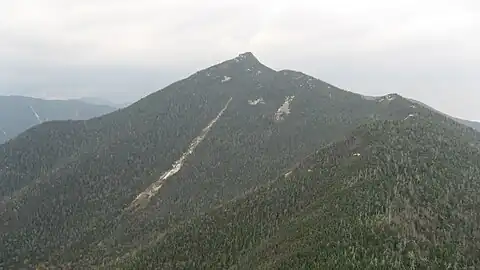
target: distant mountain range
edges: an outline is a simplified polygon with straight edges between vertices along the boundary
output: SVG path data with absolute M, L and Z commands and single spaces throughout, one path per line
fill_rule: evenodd
M 46 100 L 35 98 L 20 96 L 0 96 L 0 144 L 14 137 L 28 129 L 43 122 L 57 120 L 85 120 L 114 111 L 116 108 L 104 105 L 97 105 L 75 100 Z
M 75 99 L 89 104 L 102 105 L 104 105 L 115 108 L 122 108 L 126 107 L 132 103 L 115 103 L 108 100 L 96 97 L 81 97 L 83 98 Z
M 480 207 L 480 133 L 448 116 L 394 93 L 379 97 L 368 97 L 346 91 L 300 72 L 289 70 L 276 71 L 264 65 L 251 53 L 244 53 L 234 58 L 197 72 L 121 110 L 85 121 L 55 121 L 37 125 L 0 146 L 0 225 L 0 268 L 115 269 L 429 269 L 473 269 L 480 264 Z

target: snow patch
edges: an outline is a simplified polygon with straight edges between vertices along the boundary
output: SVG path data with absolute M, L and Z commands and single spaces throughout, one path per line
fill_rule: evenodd
M 42 120 L 41 120 L 39 115 L 38 114 L 31 105 L 29 106 L 31 110 L 37 119 L 39 123 L 42 123 Z
M 292 173 L 292 171 L 287 172 L 284 176 L 285 177 L 289 177 Z
M 253 105 L 261 104 L 265 104 L 264 100 L 262 99 L 264 98 L 257 98 L 259 99 L 252 100 L 248 100 L 248 102 L 249 104 L 255 106 Z
M 396 99 L 396 96 L 394 95 L 387 95 L 386 98 L 388 101 L 392 101 Z
M 296 97 L 294 96 L 286 96 L 285 99 L 284 103 L 282 105 L 277 111 L 275 114 L 275 121 L 282 121 L 286 115 L 290 114 L 290 105 L 293 100 Z
M 2 133 L 6 136 L 7 136 L 7 134 L 5 130 L 1 129 Z
M 226 76 L 225 75 L 221 82 L 224 83 L 229 81 L 233 78 Z
M 255 73 L 258 75 L 262 74 L 262 71 L 259 70 Z
M 355 153 L 352 155 L 357 157 L 362 155 L 359 153 Z
M 212 121 L 201 131 L 200 135 L 195 138 L 190 144 L 186 152 L 175 162 L 170 170 L 162 174 L 158 180 L 150 185 L 146 190 L 142 192 L 135 198 L 127 209 L 128 210 L 133 209 L 137 209 L 142 206 L 145 207 L 149 202 L 152 197 L 156 195 L 163 185 L 165 180 L 179 172 L 183 165 L 185 161 L 194 151 L 199 144 L 204 140 L 206 136 L 214 125 L 224 113 L 232 100 L 232 98 L 230 98 L 224 107 Z
M 412 117 L 415 117 L 415 114 L 409 114 L 408 116 L 403 119 L 406 120 Z
M 379 103 L 386 101 L 390 102 L 396 99 L 397 97 L 397 95 L 395 94 L 390 94 L 385 96 L 379 97 L 376 98 Z

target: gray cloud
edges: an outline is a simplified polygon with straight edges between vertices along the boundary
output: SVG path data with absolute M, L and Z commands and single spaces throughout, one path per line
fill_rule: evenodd
M 20 1 L 8 1 L 0 11 L 0 94 L 21 94 L 48 97 L 100 96 L 120 101 L 139 98 L 193 72 L 246 51 L 252 51 L 266 64 L 278 69 L 296 69 L 355 92 L 376 95 L 395 92 L 417 99 L 455 116 L 480 120 L 480 93 L 477 88 L 476 70 L 480 69 L 480 2 L 472 0 L 397 0 L 277 1 L 219 1 L 205 1 L 183 0 L 177 1 L 129 0 L 121 1 L 24 0 Z

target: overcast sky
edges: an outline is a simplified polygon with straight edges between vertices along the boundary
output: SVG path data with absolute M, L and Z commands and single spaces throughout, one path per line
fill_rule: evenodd
M 379 95 L 394 92 L 419 100 L 454 116 L 480 120 L 480 93 L 478 75 L 480 68 L 480 0 L 333 0 L 294 1 L 244 0 L 239 1 L 217 0 L 177 0 L 173 1 L 151 0 L 16 0 L 2 2 L 0 13 L 0 94 L 18 94 L 49 98 L 64 98 L 86 96 L 104 97 L 116 102 L 134 100 L 159 89 L 194 72 L 235 56 L 246 51 L 251 51 L 266 65 L 276 69 L 296 69 L 350 91 L 371 95 Z

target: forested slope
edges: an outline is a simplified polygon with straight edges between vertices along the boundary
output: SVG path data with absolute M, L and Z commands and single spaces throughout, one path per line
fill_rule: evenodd
M 154 245 L 141 249 L 118 264 L 129 269 L 420 269 L 475 268 L 480 262 L 479 196 L 480 184 L 480 152 L 478 146 L 472 146 L 455 123 L 443 123 L 435 118 L 419 117 L 402 121 L 380 121 L 361 126 L 349 137 L 319 150 L 276 181 L 187 222 L 171 230 Z

